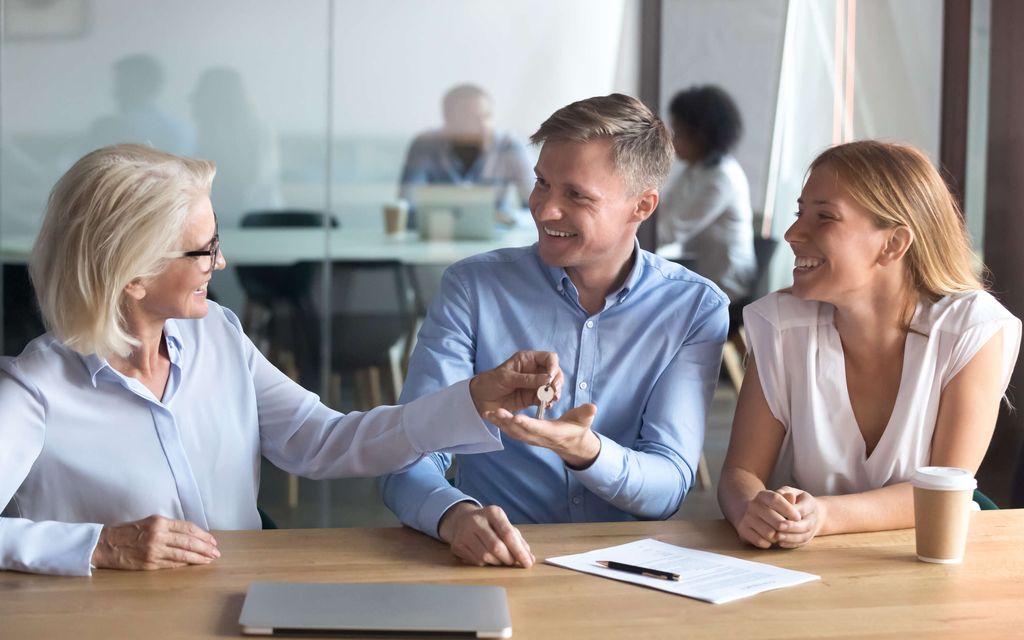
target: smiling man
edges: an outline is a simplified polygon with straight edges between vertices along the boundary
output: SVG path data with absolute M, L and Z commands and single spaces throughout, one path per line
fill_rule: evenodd
M 488 416 L 505 434 L 503 451 L 460 456 L 453 484 L 444 478 L 453 458 L 442 453 L 426 457 L 406 472 L 384 478 L 382 496 L 402 522 L 450 544 L 455 554 L 467 563 L 531 566 L 535 559 L 515 524 L 663 519 L 676 512 L 693 481 L 703 441 L 706 411 L 719 374 L 721 349 L 728 330 L 727 297 L 709 281 L 639 248 L 636 229 L 655 211 L 674 150 L 663 123 L 637 99 L 617 94 L 576 102 L 556 111 L 530 139 L 541 147 L 530 205 L 540 238 L 534 246 L 495 251 L 461 261 L 447 270 L 439 293 L 420 332 L 401 399 L 404 403 L 493 366 L 511 349 L 543 349 L 557 352 L 565 377 L 564 392 L 548 410 L 560 420 L 535 420 L 530 411 L 515 416 L 501 410 Z

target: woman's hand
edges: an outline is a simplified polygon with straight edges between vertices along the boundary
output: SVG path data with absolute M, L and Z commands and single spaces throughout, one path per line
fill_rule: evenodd
M 796 548 L 804 545 L 811 541 L 822 528 L 826 520 L 826 508 L 824 502 L 816 498 L 808 492 L 785 485 L 776 491 L 787 499 L 799 514 L 799 518 L 790 518 L 778 526 L 776 543 L 782 548 Z
M 736 525 L 737 532 L 742 539 L 762 549 L 770 548 L 773 544 L 780 543 L 781 527 L 792 520 L 801 520 L 801 515 L 797 507 L 793 503 L 793 499 L 788 498 L 780 491 L 763 490 L 757 493 L 747 504 L 746 509 L 740 521 Z
M 513 412 L 538 404 L 537 389 L 547 384 L 552 385 L 554 392 L 552 404 L 559 399 L 563 380 L 563 375 L 558 363 L 558 355 L 553 352 L 529 351 L 519 351 L 499 366 L 489 371 L 474 376 L 469 383 L 470 393 L 478 412 L 482 415 L 487 412 L 502 409 Z
M 97 568 L 105 568 L 135 570 L 149 570 L 181 567 L 193 564 L 209 564 L 221 555 L 213 536 L 193 523 L 182 520 L 172 520 L 156 515 L 125 524 L 103 526 L 92 559 L 92 564 Z

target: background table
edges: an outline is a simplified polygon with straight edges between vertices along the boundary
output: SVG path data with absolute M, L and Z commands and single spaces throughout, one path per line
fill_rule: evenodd
M 258 265 L 262 266 L 289 265 L 299 262 L 322 261 L 326 258 L 335 262 L 377 260 L 395 260 L 411 266 L 444 266 L 470 256 L 504 247 L 530 245 L 537 241 L 537 231 L 534 227 L 518 226 L 500 233 L 492 240 L 439 240 L 421 241 L 414 231 L 391 236 L 380 230 L 368 229 L 349 230 L 344 228 L 330 230 L 329 235 L 321 228 L 221 228 L 220 233 L 222 250 L 229 264 L 236 266 Z M 26 264 L 35 238 L 19 235 L 6 235 L 0 239 L 0 261 L 7 264 Z
M 616 523 L 524 526 L 523 531 L 538 558 L 585 551 L 646 537 L 816 573 L 822 581 L 759 595 L 729 604 L 715 605 L 542 564 L 530 569 L 464 567 L 443 545 L 408 529 L 330 529 L 216 533 L 224 557 L 210 566 L 153 572 L 97 571 L 92 578 L 63 578 L 0 572 L 0 638 L 114 638 L 123 637 L 208 638 L 239 636 L 237 622 L 248 583 L 268 580 L 326 582 L 437 582 L 505 586 L 508 594 L 515 638 L 718 638 L 1019 637 L 1024 624 L 1024 510 L 975 513 L 964 565 L 931 565 L 915 560 L 913 530 L 823 537 L 796 551 L 762 551 L 740 544 L 725 521 Z

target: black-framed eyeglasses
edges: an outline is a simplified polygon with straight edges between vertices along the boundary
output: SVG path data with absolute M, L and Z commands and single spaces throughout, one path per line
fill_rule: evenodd
M 215 269 L 220 252 L 219 231 L 219 223 L 216 223 L 215 217 L 215 234 L 208 249 L 204 249 L 187 251 L 173 252 L 167 257 L 176 258 L 186 257 L 209 258 L 209 264 L 207 265 L 205 260 L 199 260 L 200 269 L 205 273 L 211 272 Z

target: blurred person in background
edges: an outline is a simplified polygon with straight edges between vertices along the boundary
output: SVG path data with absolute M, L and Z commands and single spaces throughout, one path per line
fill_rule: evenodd
M 747 296 L 757 275 L 753 239 L 753 224 L 748 181 L 743 170 L 731 153 L 741 136 L 742 122 L 733 100 L 720 88 L 713 86 L 696 86 L 677 93 L 669 106 L 675 154 L 685 165 L 682 172 L 670 186 L 657 212 L 658 254 L 673 259 L 681 259 L 696 272 L 712 280 L 735 302 Z
M 157 59 L 147 54 L 135 54 L 120 59 L 113 65 L 114 73 L 113 96 L 117 106 L 117 113 L 96 119 L 88 136 L 88 149 L 119 143 L 142 143 L 178 155 L 191 155 L 195 149 L 195 132 L 188 124 L 172 116 L 159 106 L 158 100 L 164 84 L 165 76 L 163 67 Z
M 498 208 L 508 214 L 513 210 L 525 207 L 533 186 L 532 160 L 524 143 L 509 133 L 495 129 L 493 121 L 493 100 L 482 88 L 471 84 L 463 84 L 451 88 L 445 95 L 442 102 L 443 124 L 441 128 L 420 134 L 413 141 L 408 149 L 401 176 L 400 196 L 415 205 L 415 187 L 426 184 L 442 184 L 495 185 Z M 507 200 L 506 195 L 509 188 L 513 192 Z

